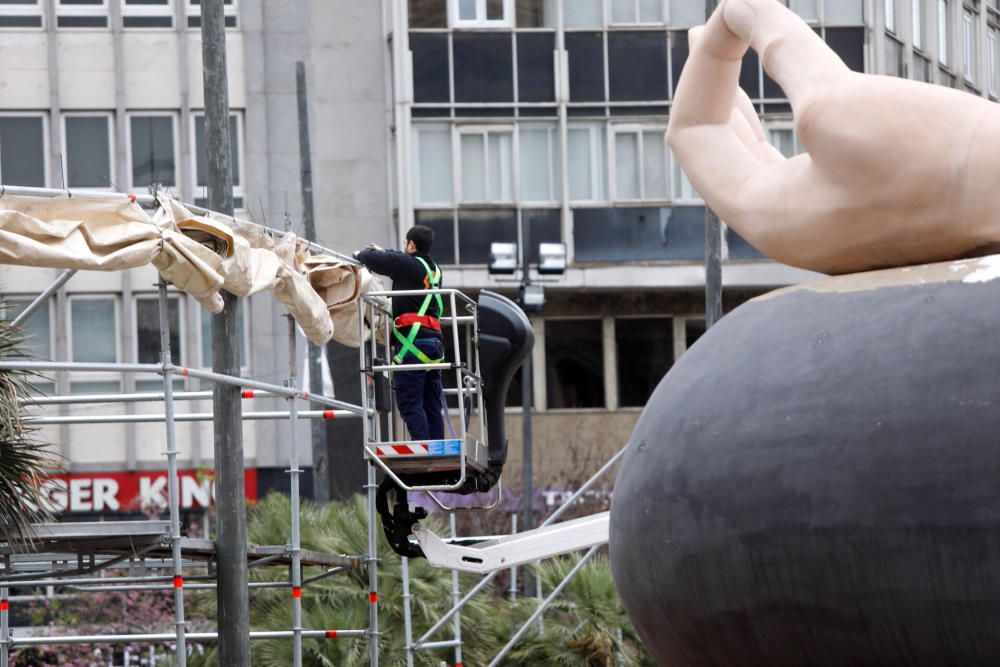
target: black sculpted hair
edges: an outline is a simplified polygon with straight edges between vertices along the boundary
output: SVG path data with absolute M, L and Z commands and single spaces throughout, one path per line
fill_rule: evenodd
M 435 234 L 433 230 L 423 225 L 416 225 L 407 231 L 406 238 L 407 241 L 413 241 L 417 251 L 424 253 L 429 252 L 432 246 Z

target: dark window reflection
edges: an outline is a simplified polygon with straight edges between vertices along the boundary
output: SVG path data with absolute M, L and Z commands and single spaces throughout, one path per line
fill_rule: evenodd
M 414 101 L 418 103 L 423 102 L 449 102 L 448 61 L 448 37 L 444 34 L 411 33 L 409 38 L 412 55 L 413 67 Z
M 528 232 L 528 254 L 530 263 L 537 263 L 539 255 L 538 247 L 540 243 L 562 243 L 561 214 L 560 209 L 524 209 L 521 214 Z
M 656 318 L 618 319 L 615 323 L 615 337 L 617 353 L 617 368 L 619 395 L 619 402 L 622 407 L 638 407 L 644 405 L 659 382 L 673 364 L 673 330 L 671 317 L 658 317 Z
M 604 380 L 602 334 L 601 319 L 587 320 L 547 320 L 545 325 L 546 381 L 548 407 L 553 409 L 566 408 L 595 408 L 604 406 Z
M 436 262 L 443 265 L 448 264 L 455 264 L 454 238 L 455 240 L 453 214 L 452 210 L 437 211 L 433 210 L 416 210 L 415 215 L 415 223 L 426 226 L 433 230 L 435 234 L 432 250 L 432 255 Z
M 668 99 L 667 66 L 667 48 L 666 31 L 628 31 L 626 32 L 609 32 L 608 37 L 608 46 L 610 98 L 614 101 L 649 100 Z
M 551 33 L 522 33 L 517 36 L 518 82 L 519 100 L 523 102 L 539 102 L 554 101 L 554 77 L 553 54 L 555 46 L 555 36 Z
M 137 299 L 136 304 L 138 363 L 160 363 L 159 304 L 157 299 Z M 168 301 L 168 317 L 171 357 L 172 363 L 180 364 L 180 331 L 179 300 L 171 297 Z
M 565 34 L 565 43 L 568 54 L 570 93 L 570 100 L 575 102 L 584 101 L 604 101 L 604 65 L 603 32 L 573 32 Z
M 458 213 L 459 239 L 459 256 L 461 264 L 488 264 L 490 244 L 495 242 L 516 243 L 517 239 L 516 212 L 512 209 L 460 209 Z
M 409 0 L 409 26 L 412 28 L 447 28 L 447 0 Z
M 740 85 L 751 99 L 760 99 L 760 72 L 759 59 L 757 55 L 754 51 L 750 50 L 744 56 L 740 74 Z
M 689 53 L 687 31 L 670 32 L 671 54 L 671 71 L 672 91 L 676 92 L 679 79 L 684 65 Z
M 705 321 L 702 319 L 686 319 L 685 324 L 686 348 L 690 349 L 699 338 L 705 333 L 706 329 Z
M 844 61 L 849 68 L 857 72 L 864 72 L 864 28 L 826 28 L 826 42 Z
M 45 187 L 45 154 L 43 128 L 43 121 L 41 117 L 29 117 L 9 116 L 0 118 L 0 177 L 5 184 L 35 187 Z
M 454 56 L 455 98 L 456 102 L 513 102 L 513 71 L 511 33 L 475 33 L 455 33 L 453 37 Z

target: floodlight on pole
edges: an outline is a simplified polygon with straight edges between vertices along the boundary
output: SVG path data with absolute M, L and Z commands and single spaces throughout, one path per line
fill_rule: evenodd
M 539 243 L 539 258 L 537 270 L 540 275 L 564 275 L 566 267 L 566 256 L 567 254 L 566 245 L 562 243 Z
M 497 243 L 495 242 L 490 244 L 489 273 L 492 275 L 511 275 L 516 272 L 518 265 L 518 251 L 517 244 L 513 243 Z

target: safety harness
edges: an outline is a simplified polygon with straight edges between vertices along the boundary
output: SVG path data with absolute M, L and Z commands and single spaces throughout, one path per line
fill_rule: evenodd
M 433 360 L 414 344 L 420 328 L 424 326 L 439 332 L 441 328 L 438 318 L 426 314 L 433 300 L 436 300 L 439 315 L 443 313 L 443 301 L 440 294 L 427 294 L 424 299 L 417 313 L 407 313 L 397 316 L 394 321 L 393 334 L 401 346 L 393 359 L 393 364 L 400 364 L 408 351 L 423 364 L 434 364 L 443 362 L 444 356 Z M 425 288 L 435 290 L 440 288 L 441 274 L 440 267 L 435 265 L 433 272 L 424 258 L 415 256 L 426 271 Z M 406 326 L 411 327 L 406 335 L 399 330 Z

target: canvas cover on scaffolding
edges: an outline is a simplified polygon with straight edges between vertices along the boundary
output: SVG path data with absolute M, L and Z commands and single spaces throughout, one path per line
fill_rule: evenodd
M 152 264 L 163 278 L 213 312 L 222 311 L 221 288 L 243 298 L 268 290 L 292 315 L 310 341 L 320 346 L 331 340 L 354 346 L 359 344 L 358 311 L 353 305 L 360 294 L 382 286 L 367 270 L 329 256 L 311 256 L 295 234 L 277 235 L 264 228 L 220 215 L 197 216 L 180 203 L 162 194 L 151 212 L 129 199 L 91 198 L 77 196 L 37 197 L 8 195 L 0 198 L 0 263 L 63 269 L 117 271 Z

